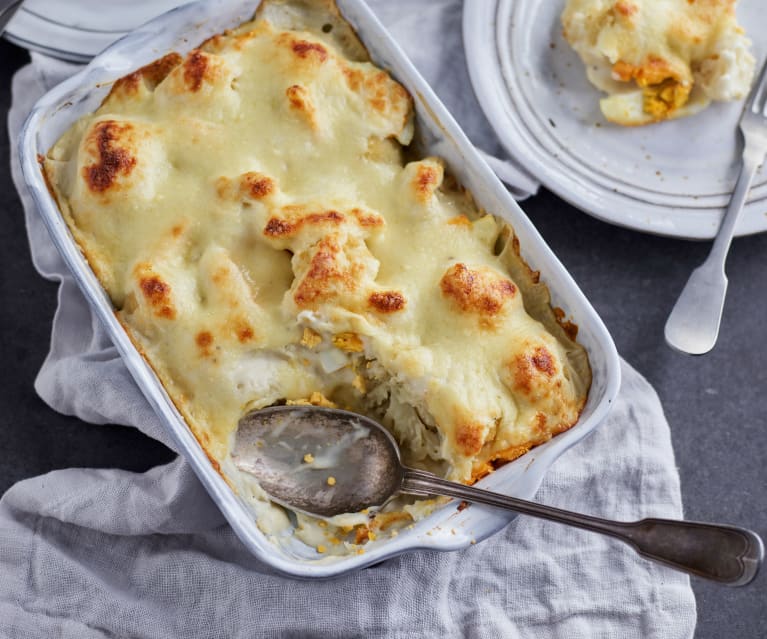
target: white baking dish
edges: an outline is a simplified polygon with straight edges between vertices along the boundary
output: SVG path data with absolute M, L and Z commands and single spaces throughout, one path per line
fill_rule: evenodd
M 363 567 L 414 549 L 455 550 L 486 538 L 506 525 L 515 515 L 474 505 L 459 512 L 453 501 L 394 538 L 369 544 L 364 554 L 337 558 L 317 556 L 296 540 L 279 545 L 270 542 L 256 526 L 247 505 L 236 496 L 212 466 L 147 362 L 140 356 L 114 315 L 110 301 L 83 257 L 46 186 L 38 161 L 77 118 L 96 109 L 108 92 L 113 81 L 173 50 L 185 53 L 210 36 L 250 19 L 259 3 L 240 0 L 205 0 L 176 9 L 150 22 L 108 48 L 80 72 L 51 91 L 38 102 L 26 122 L 19 143 L 24 176 L 54 242 L 93 309 L 106 328 L 134 378 L 164 424 L 180 452 L 185 456 L 242 541 L 257 557 L 282 572 L 299 577 L 327 577 Z M 579 341 L 587 348 L 594 374 L 589 399 L 577 425 L 482 480 L 480 486 L 524 498 L 532 499 L 548 467 L 566 450 L 592 431 L 605 418 L 621 384 L 619 362 L 615 347 L 602 321 L 513 199 L 478 154 L 448 112 L 362 0 L 337 0 L 338 7 L 367 47 L 374 62 L 387 69 L 409 90 L 415 101 L 420 136 L 429 153 L 443 157 L 454 174 L 472 191 L 479 206 L 509 221 L 519 238 L 523 255 L 531 267 L 540 271 L 552 294 L 552 303 L 560 308 L 580 327 Z

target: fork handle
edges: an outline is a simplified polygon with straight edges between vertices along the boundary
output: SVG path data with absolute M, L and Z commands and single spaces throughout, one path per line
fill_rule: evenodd
M 717 340 L 728 282 L 725 272 L 725 262 L 739 216 L 743 208 L 755 174 L 762 160 L 761 150 L 746 143 L 740 173 L 729 204 L 721 223 L 709 255 L 703 263 L 693 271 L 669 316 L 665 328 L 665 339 L 669 345 L 683 352 L 696 355 L 705 354 L 713 348 Z
M 764 150 L 762 146 L 750 145 L 747 140 L 743 152 L 741 170 L 728 206 L 722 220 L 711 250 L 706 262 L 713 261 L 721 265 L 723 271 L 724 266 L 739 215 L 743 209 L 756 172 L 761 164 L 764 157 Z

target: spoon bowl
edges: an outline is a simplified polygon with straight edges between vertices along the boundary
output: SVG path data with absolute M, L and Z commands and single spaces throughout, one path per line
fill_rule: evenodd
M 390 434 L 373 420 L 353 412 L 309 406 L 276 406 L 248 413 L 240 420 L 232 458 L 238 468 L 253 475 L 273 500 L 291 509 L 322 517 L 327 517 L 379 507 L 400 490 L 404 474 L 397 444 Z

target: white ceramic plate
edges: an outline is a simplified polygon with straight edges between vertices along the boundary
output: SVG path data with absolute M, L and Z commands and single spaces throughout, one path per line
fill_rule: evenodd
M 26 0 L 6 28 L 5 38 L 21 46 L 59 58 L 76 62 L 87 62 L 113 42 L 140 25 L 180 4 L 185 4 L 184 0 Z
M 466 0 L 463 19 L 464 41 L 471 80 L 482 107 L 506 150 L 549 189 L 586 212 L 611 223 L 650 233 L 696 239 L 713 238 L 737 176 L 741 143 L 736 127 L 743 103 L 715 103 L 697 116 L 636 128 L 624 128 L 606 122 L 598 107 L 600 92 L 587 81 L 582 63 L 562 37 L 560 18 L 566 0 Z M 763 167 L 756 177 L 749 201 L 736 229 L 738 236 L 767 230 L 767 170 Z M 754 44 L 753 52 L 760 62 L 767 51 L 767 31 L 764 27 L 764 0 L 739 0 L 738 15 Z

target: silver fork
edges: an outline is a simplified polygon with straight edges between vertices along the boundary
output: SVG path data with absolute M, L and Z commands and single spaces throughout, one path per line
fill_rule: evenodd
M 739 125 L 744 141 L 741 170 L 727 210 L 723 218 L 710 252 L 703 264 L 694 270 L 670 314 L 665 327 L 665 339 L 670 346 L 685 353 L 699 355 L 706 353 L 713 348 L 717 340 L 728 282 L 725 272 L 725 264 L 738 217 L 744 206 L 754 175 L 767 154 L 767 63 L 766 61 L 745 104 Z

